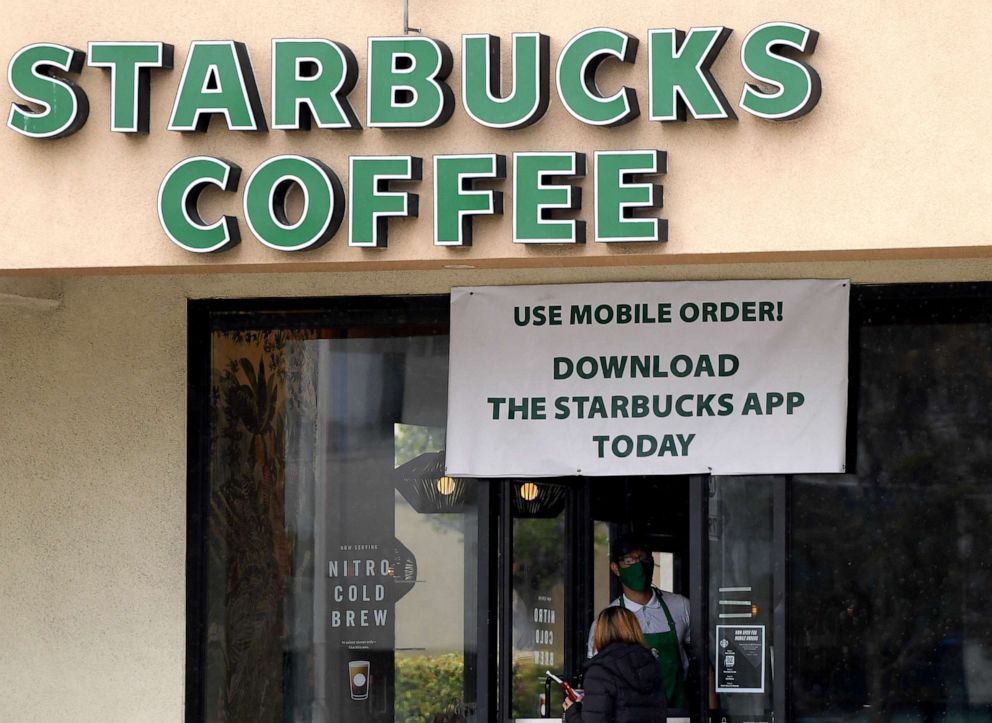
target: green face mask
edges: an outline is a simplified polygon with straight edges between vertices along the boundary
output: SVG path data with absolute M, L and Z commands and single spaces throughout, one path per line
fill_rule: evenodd
M 640 562 L 625 568 L 618 566 L 620 580 L 623 586 L 636 592 L 644 592 L 649 588 L 653 574 L 653 564 L 646 562 Z

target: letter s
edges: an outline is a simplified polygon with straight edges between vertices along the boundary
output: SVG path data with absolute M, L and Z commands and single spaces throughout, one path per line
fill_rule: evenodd
M 28 137 L 43 139 L 53 139 L 69 135 L 81 129 L 88 118 L 89 108 L 88 100 L 83 90 L 67 79 L 55 76 L 53 70 L 76 74 L 80 72 L 85 61 L 85 53 L 77 49 L 57 44 L 39 43 L 24 47 L 13 56 L 8 67 L 8 82 L 13 91 L 23 99 L 42 107 L 42 111 L 33 111 L 29 106 L 13 103 L 8 118 L 8 127 Z

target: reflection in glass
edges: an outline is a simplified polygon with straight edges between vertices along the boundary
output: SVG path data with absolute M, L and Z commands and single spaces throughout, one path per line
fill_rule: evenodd
M 474 654 L 474 628 L 477 549 L 476 482 L 443 477 L 447 337 L 429 333 L 407 334 L 400 328 L 372 333 L 317 328 L 298 330 L 216 331 L 211 338 L 212 398 L 206 606 L 206 721 L 349 723 L 433 723 L 438 720 L 474 720 L 475 681 L 465 675 L 466 656 Z
M 562 673 L 564 662 L 565 507 L 567 488 L 549 482 L 513 482 L 512 563 L 512 718 L 541 718 L 545 706 L 550 705 L 550 711 L 556 713 L 561 710 L 561 695 L 558 686 L 552 687 L 552 701 L 544 701 L 545 670 Z
M 593 523 L 593 609 L 596 614 L 610 604 L 612 598 L 611 593 L 611 576 L 610 563 L 611 527 L 609 522 L 596 520 Z
M 773 577 L 773 481 L 767 477 L 713 477 L 709 502 L 709 634 L 710 664 L 718 715 L 733 720 L 771 721 L 773 706 L 774 642 L 772 612 Z
M 861 329 L 857 475 L 794 478 L 791 559 L 791 655 L 794 670 L 793 705 L 797 719 L 885 721 L 986 721 L 992 716 L 992 560 L 987 552 L 992 548 L 992 436 L 989 429 L 992 406 L 992 326 L 988 323 L 873 323 Z M 967 310 L 963 303 L 954 306 L 956 316 Z
M 471 714 L 471 709 L 464 704 L 465 665 L 463 652 L 466 648 L 464 594 L 467 570 L 474 566 L 476 535 L 474 509 L 477 487 L 474 480 L 446 477 L 444 473 L 444 430 L 405 425 L 395 425 L 396 462 L 407 460 L 396 469 L 396 537 L 406 540 L 416 552 L 418 583 L 396 608 L 396 721 L 434 723 L 439 715 Z M 444 583 L 428 585 L 432 579 Z

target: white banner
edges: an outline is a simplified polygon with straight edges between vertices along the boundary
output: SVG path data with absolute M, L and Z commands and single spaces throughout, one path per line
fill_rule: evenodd
M 450 476 L 487 477 L 607 476 L 611 475 L 836 473 L 844 471 L 847 400 L 849 282 L 800 280 L 593 284 L 457 288 L 452 290 L 446 469 Z

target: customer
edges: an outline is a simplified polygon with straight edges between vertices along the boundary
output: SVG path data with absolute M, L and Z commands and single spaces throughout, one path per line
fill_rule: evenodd
M 594 644 L 597 654 L 588 661 L 584 681 L 584 698 L 576 704 L 566 700 L 563 706 L 565 710 L 564 720 L 570 723 L 664 723 L 667 719 L 667 708 L 662 681 L 658 673 L 658 663 L 648 647 L 636 617 L 628 609 L 612 606 L 603 610 L 597 618 L 594 633 Z

